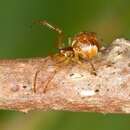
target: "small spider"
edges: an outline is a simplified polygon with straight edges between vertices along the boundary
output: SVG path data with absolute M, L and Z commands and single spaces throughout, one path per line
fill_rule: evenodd
M 45 20 L 38 20 L 40 21 L 35 21 L 35 23 L 37 23 L 41 25 L 46 26 L 53 30 L 54 31 L 58 32 L 59 36 L 58 37 L 58 45 L 59 53 L 63 55 L 67 58 L 70 57 L 74 57 L 78 62 L 80 59 L 81 58 L 85 60 L 89 61 L 89 62 L 91 65 L 94 72 L 95 72 L 96 69 L 95 68 L 91 61 L 92 58 L 97 55 L 97 54 L 99 50 L 99 42 L 96 36 L 96 33 L 92 32 L 81 32 L 73 37 L 71 41 L 71 38 L 68 38 L 68 45 L 70 46 L 66 47 L 65 48 L 64 41 L 64 34 L 62 30 L 55 26 L 49 23 Z
M 54 31 L 55 31 L 59 34 L 58 39 L 58 45 L 59 53 L 64 56 L 66 57 L 64 58 L 69 58 L 76 59 L 74 60 L 81 64 L 80 59 L 87 60 L 90 64 L 92 68 L 94 76 L 95 74 L 96 76 L 96 70 L 94 66 L 91 61 L 92 58 L 97 55 L 97 54 L 99 50 L 99 42 L 97 38 L 95 33 L 93 32 L 81 32 L 73 37 L 74 38 L 68 38 L 68 47 L 65 47 L 64 42 L 64 34 L 62 30 L 55 26 L 49 23 L 47 22 L 49 21 L 43 20 L 38 20 L 40 21 L 35 21 L 33 22 L 44 26 L 50 27 L 49 28 Z

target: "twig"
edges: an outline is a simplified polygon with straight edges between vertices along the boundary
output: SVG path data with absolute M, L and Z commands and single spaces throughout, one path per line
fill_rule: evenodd
M 31 110 L 41 109 L 44 110 L 58 110 L 81 111 L 97 112 L 106 113 L 130 113 L 130 42 L 124 39 L 116 39 L 108 49 L 102 49 L 102 53 L 100 53 L 98 57 L 93 60 L 96 70 L 96 75 L 91 74 L 91 68 L 89 64 L 85 62 L 80 65 L 71 61 L 69 64 L 64 64 L 64 62 L 57 64 L 60 57 L 56 56 L 50 56 L 46 58 L 27 59 L 7 60 L 0 60 L 0 109 L 16 110 L 18 111 L 27 112 Z M 44 87 L 46 89 L 44 92 Z

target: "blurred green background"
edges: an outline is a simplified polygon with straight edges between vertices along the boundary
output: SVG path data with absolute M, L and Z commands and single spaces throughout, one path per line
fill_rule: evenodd
M 58 26 L 63 29 L 65 33 L 69 36 L 73 36 L 74 34 L 83 30 L 96 32 L 103 40 L 103 43 L 108 44 L 113 40 L 118 37 L 124 37 L 130 40 L 130 1 L 128 0 L 76 0 L 13 0 L 0 0 L 0 58 L 23 58 L 45 56 L 56 52 L 57 51 L 54 44 L 56 39 L 57 34 L 51 31 L 47 28 L 32 24 L 32 20 L 46 19 L 52 23 Z M 59 130 L 130 130 L 130 115 L 116 114 L 108 114 L 106 115 L 94 113 L 70 112 L 44 112 L 40 111 L 34 112 L 30 112 L 29 114 L 25 114 L 17 112 L 10 111 L 6 111 L 0 110 L 0 130 Z

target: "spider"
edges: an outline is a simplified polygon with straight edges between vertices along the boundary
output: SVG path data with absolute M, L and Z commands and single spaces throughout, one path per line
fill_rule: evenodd
M 65 58 L 69 58 L 73 59 L 79 63 L 81 63 L 80 59 L 82 59 L 89 62 L 92 68 L 94 76 L 95 74 L 96 76 L 96 70 L 94 66 L 91 61 L 92 58 L 96 56 L 98 52 L 100 47 L 99 46 L 99 42 L 96 36 L 96 33 L 92 32 L 81 32 L 77 34 L 74 37 L 70 38 L 69 36 L 68 41 L 68 45 L 69 46 L 65 47 L 64 40 L 64 35 L 63 31 L 59 28 L 49 23 L 48 21 L 44 20 L 37 20 L 39 21 L 34 21 L 34 23 L 40 24 L 40 25 L 49 27 L 52 30 L 58 33 L 58 45 L 59 53 L 65 57 Z
M 65 56 L 66 58 L 71 57 L 75 58 L 78 61 L 81 59 L 79 58 L 89 61 L 90 65 L 91 65 L 94 72 L 97 70 L 95 68 L 91 61 L 92 58 L 97 55 L 97 54 L 99 50 L 99 42 L 96 36 L 96 33 L 92 32 L 81 32 L 75 35 L 72 39 L 72 41 L 70 37 L 68 39 L 68 45 L 70 46 L 66 47 L 65 48 L 64 41 L 64 35 L 63 31 L 59 28 L 49 23 L 48 21 L 44 20 L 38 20 L 40 21 L 35 21 L 35 23 L 37 23 L 41 25 L 49 27 L 50 29 L 58 33 L 59 34 L 58 39 L 58 45 L 59 53 Z

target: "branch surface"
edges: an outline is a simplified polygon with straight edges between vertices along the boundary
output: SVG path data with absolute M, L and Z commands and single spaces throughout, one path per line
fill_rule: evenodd
M 117 39 L 107 48 L 102 48 L 102 52 L 100 52 L 98 56 L 93 61 L 94 67 L 95 65 L 97 75 L 91 74 L 91 67 L 89 63 L 84 61 L 80 64 L 71 61 L 67 61 L 62 57 L 57 55 L 51 56 L 44 58 L 26 59 L 6 60 L 0 60 L 0 109 L 16 110 L 18 111 L 27 112 L 31 110 L 41 109 L 44 110 L 58 110 L 81 111 L 97 112 L 106 113 L 130 113 L 130 41 L 123 39 Z

